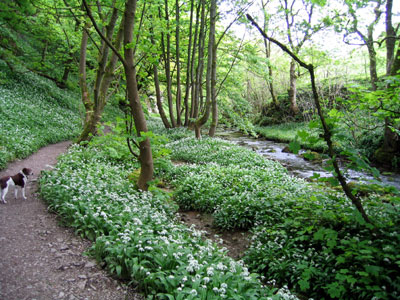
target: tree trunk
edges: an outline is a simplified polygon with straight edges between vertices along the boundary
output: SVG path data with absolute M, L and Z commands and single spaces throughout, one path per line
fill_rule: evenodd
M 199 40 L 198 42 L 198 35 L 200 24 L 200 18 L 199 18 L 202 5 L 202 2 L 200 2 L 196 9 L 196 20 L 195 31 L 194 35 L 193 48 L 191 64 L 191 73 L 190 77 L 191 83 L 191 104 L 189 117 L 193 120 L 195 112 L 195 108 L 197 105 L 196 100 L 197 94 L 197 74 L 194 69 L 198 70 L 195 67 L 196 59 L 197 47 L 201 47 L 201 44 Z M 189 120 L 188 123 L 188 127 L 193 126 L 193 121 Z
M 90 98 L 86 80 L 86 57 L 87 53 L 88 35 L 88 30 L 90 26 L 88 22 L 86 22 L 83 29 L 82 34 L 80 53 L 79 74 L 79 81 L 81 92 L 81 97 L 83 104 L 85 108 L 85 121 L 84 119 L 85 125 L 89 120 L 91 114 L 93 110 L 93 103 Z
M 271 53 L 271 43 L 266 39 L 264 39 L 264 41 L 265 55 L 267 60 L 268 66 L 268 75 L 269 75 L 267 83 L 271 96 L 272 100 L 272 102 L 276 107 L 278 106 L 277 99 L 274 88 L 273 79 L 273 73 L 272 66 L 270 61 Z M 266 9 L 267 3 L 264 3 L 264 1 L 260 1 L 263 8 L 264 18 L 264 32 L 268 33 L 268 25 L 270 18 L 270 17 L 267 13 Z
M 192 118 L 195 119 L 199 116 L 200 104 L 201 100 L 202 88 L 203 70 L 204 66 L 204 58 L 205 36 L 205 0 L 201 0 L 201 12 L 200 29 L 198 47 L 199 48 L 198 55 L 198 64 L 196 70 L 195 95 L 194 99 L 192 99 L 192 109 L 193 111 Z
M 273 77 L 273 73 L 272 66 L 270 60 L 271 53 L 270 44 L 267 39 L 264 39 L 264 44 L 266 57 L 268 61 L 268 72 L 269 74 L 267 83 L 271 96 L 273 105 L 274 104 L 277 108 L 278 104 L 277 99 L 274 87 Z
M 190 111 L 189 110 L 189 99 L 191 82 L 192 70 L 191 64 L 192 38 L 193 24 L 194 4 L 194 0 L 191 0 L 190 16 L 189 27 L 189 41 L 187 55 L 187 64 L 186 75 L 185 94 L 184 99 L 185 113 L 185 117 L 184 126 L 188 126 L 189 122 Z
M 216 0 L 210 0 L 210 24 L 208 46 L 207 68 L 206 77 L 206 100 L 204 110 L 204 114 L 195 122 L 196 138 L 200 138 L 202 126 L 206 123 L 209 117 L 211 108 L 212 100 L 212 77 L 214 57 L 214 47 L 216 50 L 215 43 L 215 36 L 216 14 Z
M 385 21 L 386 25 L 386 75 L 390 75 L 394 59 L 395 45 L 396 39 L 395 35 L 396 35 L 392 22 L 392 12 L 393 0 L 387 0 L 386 5 L 386 17 Z
M 96 94 L 91 113 L 88 120 L 84 123 L 84 128 L 77 142 L 80 143 L 83 141 L 89 141 L 93 135 L 97 135 L 97 126 L 99 123 L 107 101 L 107 92 L 111 84 L 114 77 L 114 73 L 118 60 L 117 55 L 113 52 L 107 65 L 108 52 L 105 48 L 110 49 L 104 42 L 105 47 L 102 53 L 102 57 L 100 57 L 101 63 L 102 65 L 99 64 L 99 69 L 101 68 L 103 70 L 98 70 L 96 78 L 96 85 L 99 85 L 95 89 L 94 94 Z M 123 34 L 123 26 L 121 26 L 118 32 L 116 40 L 116 46 L 117 50 L 120 50 L 122 42 Z M 109 37 L 112 37 L 112 32 L 109 32 Z
M 109 48 L 106 44 L 104 40 L 102 40 L 101 46 L 98 59 L 98 66 L 96 74 L 96 78 L 93 92 L 94 96 L 94 101 L 96 107 L 98 105 L 100 90 L 100 86 L 106 71 L 107 59 L 108 61 Z M 112 14 L 109 24 L 106 27 L 106 37 L 108 40 L 112 40 L 112 38 L 118 17 L 118 10 L 114 7 Z
M 169 23 L 168 0 L 165 0 L 165 19 L 167 23 L 167 31 L 166 38 L 167 36 L 166 44 L 165 46 L 164 38 L 164 34 L 162 34 L 162 47 L 163 55 L 165 66 L 165 72 L 167 83 L 167 95 L 170 119 L 172 127 L 175 128 L 177 124 L 174 115 L 173 111 L 174 111 L 172 95 L 172 81 L 170 67 L 171 56 L 170 43 Z
M 166 115 L 162 104 L 160 87 L 158 75 L 158 69 L 156 65 L 157 64 L 153 64 L 153 70 L 154 80 L 156 95 L 156 102 L 159 113 L 165 128 L 171 128 Z
M 367 44 L 368 54 L 369 52 L 369 57 L 370 65 L 369 63 L 370 79 L 373 92 L 377 90 L 377 86 L 378 78 L 377 71 L 376 52 L 373 45 L 373 42 L 368 42 Z
M 217 46 L 214 42 L 213 49 L 212 65 L 211 76 L 211 93 L 212 105 L 211 109 L 212 119 L 209 131 L 209 135 L 210 137 L 214 137 L 218 123 L 218 115 L 217 94 L 216 90 L 217 72 Z
M 138 136 L 140 137 L 142 133 L 148 131 L 145 117 L 140 100 L 137 87 L 136 74 L 133 51 L 132 47 L 125 47 L 133 41 L 133 29 L 135 22 L 136 0 L 127 0 L 125 7 L 124 36 L 124 66 L 126 78 L 128 95 L 131 111 Z M 140 152 L 139 159 L 141 166 L 141 170 L 138 182 L 138 187 L 143 190 L 148 190 L 148 182 L 152 180 L 153 174 L 153 159 L 149 139 L 147 138 L 139 143 L 139 148 Z
M 153 64 L 153 73 L 154 81 L 156 96 L 156 102 L 157 108 L 165 128 L 171 128 L 171 126 L 165 113 L 162 103 L 160 85 L 158 74 L 158 66 L 157 68 L 158 61 L 156 60 L 156 56 L 157 55 L 153 54 L 155 61 Z M 156 43 L 155 42 L 154 35 L 154 31 L 152 26 L 150 26 L 150 33 L 151 33 L 150 37 L 152 45 L 155 47 Z
M 392 65 L 390 75 L 393 76 L 398 75 L 400 70 L 400 43 L 399 43 L 394 59 Z
M 296 88 L 296 82 L 297 78 L 296 71 L 296 63 L 293 59 L 290 64 L 290 85 L 288 95 L 289 93 L 290 109 L 293 115 L 297 115 L 299 111 L 297 104 L 296 93 L 297 93 Z
M 176 38 L 175 36 L 176 42 L 176 64 L 177 76 L 176 81 L 177 79 L 176 98 L 176 105 L 177 121 L 177 125 L 178 127 L 182 125 L 181 116 L 181 88 L 180 83 L 181 85 L 180 70 L 180 51 L 179 36 L 180 30 L 179 25 L 180 27 L 179 21 L 180 23 L 179 16 L 180 12 L 179 7 L 179 0 L 176 0 Z
M 58 82 L 61 82 L 57 85 L 61 88 L 66 88 L 68 79 L 71 69 L 71 65 L 70 65 L 73 61 L 73 59 L 71 57 L 64 62 L 64 71 L 61 80 Z

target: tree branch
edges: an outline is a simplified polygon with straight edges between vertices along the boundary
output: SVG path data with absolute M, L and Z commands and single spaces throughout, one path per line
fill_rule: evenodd
M 104 35 L 99 28 L 95 20 L 94 19 L 90 9 L 86 2 L 86 0 L 82 0 L 83 3 L 88 16 L 92 22 L 92 23 L 95 28 L 95 29 L 100 36 L 105 42 L 112 50 L 118 57 L 124 66 L 126 65 L 126 62 L 122 56 L 114 46 Z
M 353 194 L 351 189 L 348 184 L 339 167 L 337 160 L 337 156 L 333 148 L 332 135 L 331 129 L 329 128 L 324 116 L 319 99 L 315 82 L 314 66 L 311 64 L 307 64 L 302 61 L 291 51 L 287 47 L 276 40 L 267 36 L 265 32 L 263 31 L 249 14 L 247 14 L 247 17 L 252 24 L 254 26 L 258 29 L 262 36 L 267 39 L 279 46 L 282 50 L 288 54 L 297 62 L 303 67 L 309 71 L 313 95 L 314 100 L 323 129 L 324 133 L 323 137 L 328 146 L 328 154 L 332 162 L 333 167 L 335 172 L 335 176 L 339 182 L 342 187 L 343 191 L 360 213 L 365 221 L 370 224 L 373 224 L 370 220 L 363 207 L 361 200 Z

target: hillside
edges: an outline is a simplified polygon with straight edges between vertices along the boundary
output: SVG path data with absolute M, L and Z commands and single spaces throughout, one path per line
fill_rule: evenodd
M 43 146 L 76 137 L 79 133 L 81 129 L 80 107 L 81 107 L 79 94 L 66 89 L 60 89 L 52 82 L 25 70 L 15 73 L 10 73 L 0 64 L 0 165 L 0 169 L 4 169 L 8 162 L 18 159 L 24 158 L 33 153 Z

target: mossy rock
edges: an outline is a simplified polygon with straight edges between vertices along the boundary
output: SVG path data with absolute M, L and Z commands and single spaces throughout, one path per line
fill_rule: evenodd
M 320 162 L 322 161 L 322 157 L 320 153 L 313 151 L 308 150 L 304 153 L 300 155 L 306 160 L 309 161 Z
M 378 184 L 374 184 L 358 183 L 353 181 L 348 183 L 348 184 L 351 189 L 356 191 L 358 195 L 363 196 L 367 196 L 373 193 L 381 195 L 385 195 L 392 196 L 399 194 L 399 192 L 395 187 L 389 186 L 382 186 Z
M 137 182 L 138 182 L 141 171 L 141 168 L 138 168 L 128 175 L 128 180 L 134 184 L 135 186 L 136 188 L 137 186 Z
M 392 161 L 396 156 L 394 152 L 384 150 L 381 146 L 381 148 L 377 149 L 374 154 L 374 159 L 379 163 L 386 165 L 392 165 Z
M 292 152 L 289 147 L 290 146 L 285 146 L 281 151 L 281 152 L 286 153 L 292 153 Z

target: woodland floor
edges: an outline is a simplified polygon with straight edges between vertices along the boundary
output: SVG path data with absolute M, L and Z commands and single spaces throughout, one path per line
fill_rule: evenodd
M 0 300 L 42 300 L 54 299 L 123 300 L 138 300 L 144 298 L 133 290 L 119 281 L 112 278 L 93 260 L 83 254 L 90 246 L 90 242 L 75 235 L 72 230 L 61 226 L 56 215 L 48 212 L 46 206 L 37 194 L 38 185 L 37 180 L 41 170 L 48 169 L 50 165 L 55 165 L 57 156 L 67 149 L 69 141 L 45 147 L 26 159 L 9 164 L 8 169 L 0 171 L 0 177 L 17 174 L 22 168 L 27 167 L 33 169 L 34 174 L 28 183 L 26 190 L 27 200 L 23 200 L 20 191 L 17 199 L 14 199 L 14 189 L 10 188 L 6 198 L 7 204 L 0 203 Z

